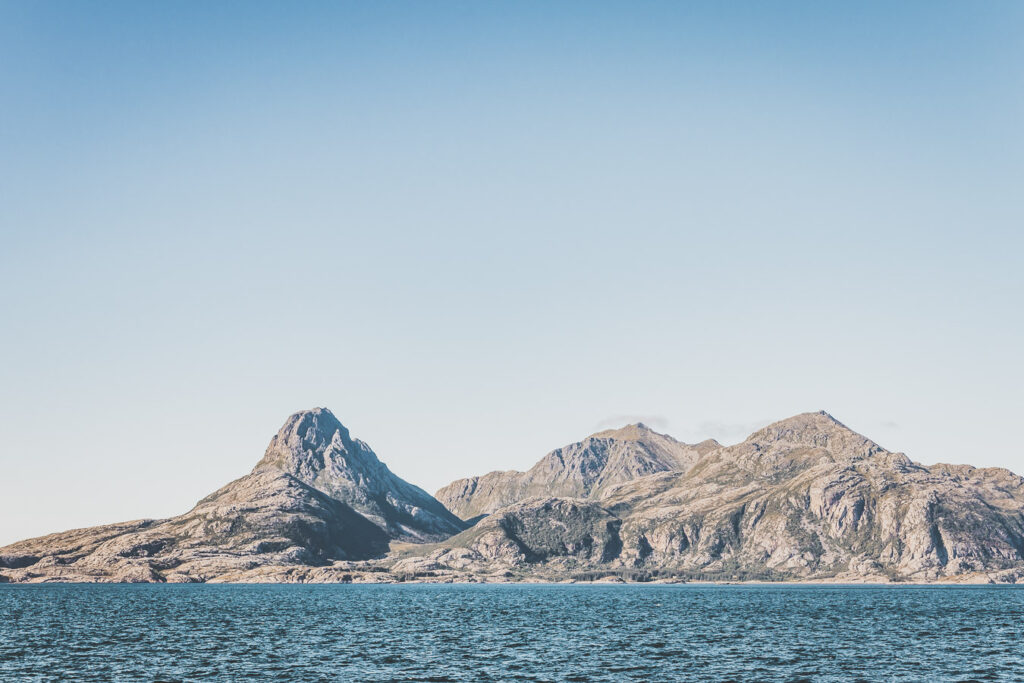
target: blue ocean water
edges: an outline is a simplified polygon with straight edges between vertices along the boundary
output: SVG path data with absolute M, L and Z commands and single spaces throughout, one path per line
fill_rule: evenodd
M 742 681 L 1024 681 L 1024 587 L 920 587 L 605 585 L 0 585 L 0 681 Z

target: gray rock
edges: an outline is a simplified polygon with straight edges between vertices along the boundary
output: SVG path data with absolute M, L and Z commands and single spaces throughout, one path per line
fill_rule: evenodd
M 283 471 L 349 506 L 385 530 L 391 538 L 412 541 L 442 540 L 460 531 L 467 526 L 427 492 L 395 476 L 364 442 L 351 438 L 349 432 L 330 411 L 323 407 L 293 414 L 271 441 L 262 460 L 253 471 L 276 470 Z
M 653 473 L 668 471 L 685 472 L 705 454 L 721 446 L 712 439 L 696 445 L 685 444 L 638 423 L 620 429 L 599 432 L 579 442 L 552 451 L 527 472 L 503 471 L 455 481 L 435 493 L 436 498 L 458 516 L 468 520 L 492 512 L 512 503 L 536 497 L 556 496 L 567 497 L 597 497 L 610 487 Z
M 685 578 L 785 580 L 902 580 L 925 581 L 978 578 L 1012 581 L 1024 568 L 1024 479 L 1006 470 L 944 465 L 923 467 L 900 453 L 890 452 L 839 423 L 825 412 L 799 415 L 763 428 L 735 447 L 708 447 L 694 460 L 672 469 L 661 459 L 650 474 L 630 476 L 644 468 L 616 466 L 618 485 L 585 486 L 601 476 L 574 476 L 580 468 L 551 466 L 564 451 L 585 452 L 601 435 L 554 453 L 530 470 L 530 489 L 521 485 L 523 474 L 506 478 L 507 487 L 481 491 L 480 482 L 499 480 L 493 474 L 480 478 L 474 491 L 459 481 L 439 492 L 467 512 L 488 511 L 499 520 L 508 512 L 537 517 L 529 525 L 565 523 L 566 528 L 579 529 L 570 515 L 560 521 L 549 501 L 543 514 L 518 504 L 491 510 L 500 500 L 528 495 L 543 487 L 545 472 L 552 482 L 549 491 L 562 491 L 566 481 L 620 521 L 618 532 L 623 547 L 615 557 L 583 558 L 578 567 L 639 570 Z M 449 540 L 447 544 L 479 552 L 471 530 Z M 531 571 L 555 578 L 565 567 L 533 566 Z M 581 461 L 609 462 L 592 456 L 593 449 Z M 639 453 L 619 447 L 622 455 Z
M 975 572 L 996 572 L 1024 566 L 1024 479 L 1004 470 L 938 465 L 930 468 L 911 462 L 905 455 L 888 451 L 852 431 L 823 412 L 793 417 L 758 431 L 741 444 L 710 453 L 687 472 L 659 479 L 645 478 L 624 485 L 601 499 L 601 504 L 623 517 L 623 562 L 718 577 L 779 578 L 880 578 L 904 580 L 932 580 Z
M 496 561 L 513 564 L 538 563 L 554 558 L 570 557 L 586 563 L 602 563 L 614 561 L 620 554 L 622 547 L 619 530 L 622 523 L 619 518 L 595 503 L 583 499 L 547 498 L 532 500 L 508 506 L 489 516 L 474 527 L 450 539 L 444 545 L 452 549 L 465 548 L 475 553 L 480 561 Z
M 20 542 L 0 549 L 0 565 L 12 581 L 201 581 L 267 566 L 324 566 L 336 561 L 372 559 L 387 553 L 390 539 L 440 540 L 460 531 L 466 526 L 427 493 L 392 474 L 365 443 L 354 439 L 327 409 L 317 409 L 292 415 L 271 442 L 265 454 L 252 473 L 233 482 L 200 501 L 190 512 L 167 520 L 143 520 L 70 531 Z
M 199 502 L 190 512 L 167 520 L 149 520 L 77 530 L 21 542 L 3 549 L 4 560 L 15 580 L 116 581 L 203 581 L 232 570 L 284 564 L 325 565 L 336 559 L 366 559 L 384 555 L 388 549 L 387 533 L 342 503 L 282 472 L 261 471 L 236 480 Z

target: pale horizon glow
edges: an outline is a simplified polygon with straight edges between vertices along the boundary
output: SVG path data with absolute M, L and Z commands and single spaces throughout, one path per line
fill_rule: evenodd
M 799 413 L 822 410 L 883 446 L 925 464 L 946 462 L 1024 470 L 1018 427 L 1024 408 L 1024 200 L 1024 3 L 556 3 L 114 3 L 28 2 L 0 5 L 0 544 L 69 528 L 184 513 L 200 498 L 250 470 L 288 414 L 326 406 L 398 475 L 430 492 L 457 478 L 503 469 L 526 469 L 549 451 L 600 430 L 640 420 L 683 441 L 739 442 L 758 427 Z

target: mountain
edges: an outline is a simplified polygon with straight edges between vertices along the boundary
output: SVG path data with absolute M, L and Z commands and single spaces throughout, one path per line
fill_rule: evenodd
M 715 440 L 708 440 L 696 445 L 685 444 L 638 423 L 615 430 L 607 430 L 592 435 L 583 440 L 552 451 L 526 472 L 511 471 L 497 472 L 455 481 L 436 492 L 434 496 L 456 515 L 467 520 L 493 512 L 508 505 L 531 498 L 551 496 L 589 498 L 597 497 L 613 486 L 653 473 L 671 471 L 685 472 L 707 453 L 721 447 Z
M 293 414 L 271 441 L 263 457 L 252 472 L 204 498 L 189 512 L 167 520 L 144 520 L 70 531 L 16 543 L 0 549 L 0 570 L 14 570 L 14 580 L 116 581 L 206 581 L 233 571 L 243 571 L 265 566 L 324 566 L 336 561 L 365 560 L 386 555 L 391 540 L 443 540 L 466 526 L 427 493 L 392 474 L 365 443 L 351 438 L 347 429 L 327 409 L 319 408 Z
M 387 553 L 389 537 L 383 530 L 346 505 L 284 473 L 266 470 L 238 479 L 200 501 L 190 512 L 167 520 L 144 520 L 70 531 L 23 541 L 0 549 L 0 568 L 21 569 L 21 578 L 84 582 L 101 580 L 189 582 L 209 580 L 227 571 L 248 569 L 263 565 L 324 565 L 335 559 L 365 559 Z
M 367 444 L 351 437 L 349 432 L 330 411 L 323 407 L 292 414 L 274 437 L 254 471 L 282 471 L 352 508 L 385 530 L 391 538 L 409 541 L 439 540 L 461 531 L 466 525 L 428 493 L 396 476 L 377 457 Z
M 801 414 L 760 429 L 738 444 L 726 447 L 711 441 L 689 446 L 640 425 L 602 432 L 550 453 L 528 471 L 495 473 L 454 482 L 437 494 L 464 517 L 479 517 L 470 527 L 421 490 L 398 478 L 324 408 L 293 414 L 278 433 L 253 471 L 202 500 L 189 513 L 166 520 L 142 520 L 54 534 L 0 548 L 0 581 L 293 581 L 312 582 L 640 580 L 895 581 L 1018 582 L 1024 580 L 1024 479 L 1005 469 L 942 464 L 923 466 L 868 439 L 823 412 Z
M 530 510 L 531 500 L 493 511 L 494 520 L 481 535 L 473 529 L 404 561 L 403 569 L 495 572 L 496 557 L 515 575 L 562 575 L 598 570 L 693 578 L 783 580 L 940 580 L 954 577 L 1009 581 L 1024 576 L 1024 479 L 1005 469 L 947 465 L 922 466 L 855 433 L 824 412 L 799 415 L 757 431 L 740 444 L 708 451 L 686 470 L 656 472 L 600 491 L 575 503 L 606 514 L 607 538 L 568 517 L 545 520 L 564 501 L 546 500 L 540 510 Z M 564 550 L 557 552 L 516 530 L 546 525 L 558 529 Z M 579 548 L 590 543 L 620 548 L 618 554 L 580 557 Z M 509 515 L 527 518 L 508 524 Z

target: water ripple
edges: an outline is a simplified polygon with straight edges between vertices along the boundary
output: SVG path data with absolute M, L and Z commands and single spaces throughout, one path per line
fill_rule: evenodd
M 0 680 L 48 681 L 403 681 L 471 682 L 492 681 L 696 681 L 711 680 L 850 681 L 900 681 L 1021 680 L 1024 676 L 1024 587 L 679 586 L 355 585 L 216 586 L 212 585 L 0 585 Z

